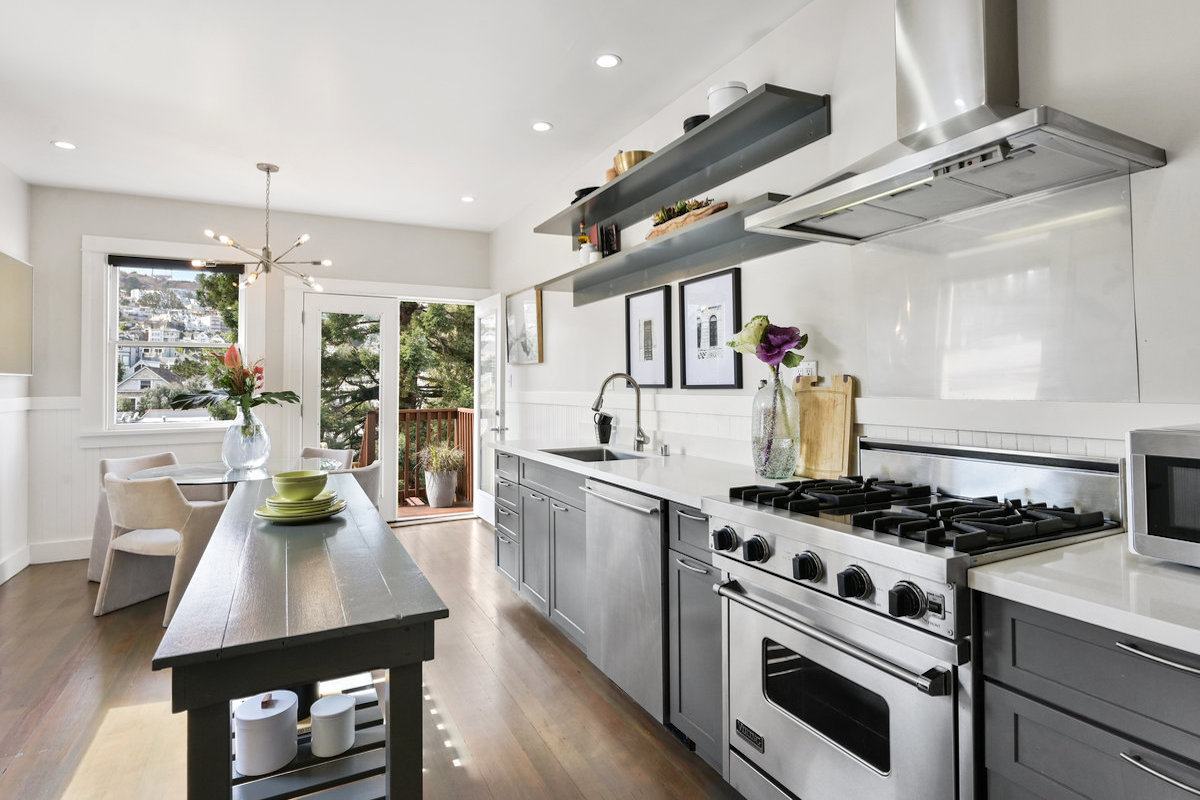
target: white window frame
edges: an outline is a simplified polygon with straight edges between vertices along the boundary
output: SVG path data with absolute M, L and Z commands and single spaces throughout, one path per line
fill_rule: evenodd
M 157 241 L 85 235 L 82 239 L 81 380 L 81 433 L 98 442 L 108 439 L 151 439 L 167 441 L 220 439 L 230 421 L 211 421 L 173 424 L 169 426 L 120 424 L 116 422 L 116 373 L 111 331 L 116 331 L 117 281 L 112 278 L 116 270 L 108 264 L 108 255 L 118 255 L 181 260 L 202 259 L 218 261 L 230 259 L 230 248 L 217 245 Z M 262 352 L 265 348 L 265 325 L 266 287 L 261 280 L 255 286 L 240 290 L 238 340 L 244 352 Z

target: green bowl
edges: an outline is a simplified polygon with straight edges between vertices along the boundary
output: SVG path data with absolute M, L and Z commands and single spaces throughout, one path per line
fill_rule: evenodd
M 301 470 L 299 471 L 281 472 L 271 477 L 274 487 L 279 495 L 288 500 L 297 501 L 312 500 L 325 488 L 328 473 L 318 470 Z

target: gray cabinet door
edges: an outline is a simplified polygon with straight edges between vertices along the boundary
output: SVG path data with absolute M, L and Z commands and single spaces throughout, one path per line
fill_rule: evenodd
M 495 569 L 510 582 L 515 589 L 518 585 L 519 575 L 520 543 L 507 532 L 497 527 L 495 538 Z
M 697 754 L 716 769 L 721 770 L 721 600 L 711 587 L 721 579 L 718 570 L 704 561 L 675 550 L 668 550 L 668 612 L 670 701 L 667 721 L 681 732 L 694 744 Z
M 549 615 L 550 538 L 550 515 L 549 500 L 546 495 L 521 487 L 520 497 L 521 505 L 521 555 L 520 594 L 542 613 Z
M 551 530 L 551 562 L 550 619 L 581 648 L 586 649 L 584 627 L 587 598 L 586 571 L 586 545 L 585 512 L 580 509 L 550 500 Z

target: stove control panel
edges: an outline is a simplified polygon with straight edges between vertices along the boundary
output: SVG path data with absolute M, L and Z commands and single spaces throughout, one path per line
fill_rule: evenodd
M 876 562 L 859 555 L 855 556 L 813 543 L 804 543 L 736 522 L 724 524 L 720 521 L 712 531 L 712 548 L 718 557 L 717 565 L 722 557 L 772 573 L 806 589 L 818 591 L 943 636 L 956 637 L 959 606 L 966 612 L 967 588 L 918 576 L 889 564 Z

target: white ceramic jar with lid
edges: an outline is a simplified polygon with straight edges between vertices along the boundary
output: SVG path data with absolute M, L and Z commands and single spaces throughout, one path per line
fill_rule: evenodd
M 729 81 L 714 85 L 707 90 L 708 112 L 710 116 L 715 115 L 748 93 L 747 84 L 737 81 Z
M 295 758 L 297 751 L 297 722 L 298 700 L 296 693 L 286 690 L 274 690 L 248 698 L 235 710 L 235 767 L 240 774 L 248 776 L 262 775 L 279 769 Z
M 311 725 L 311 747 L 313 755 L 319 757 L 331 757 L 343 753 L 353 745 L 355 736 L 355 699 L 351 695 L 335 694 L 323 697 L 312 704 L 310 713 Z

